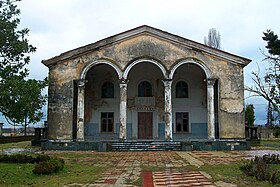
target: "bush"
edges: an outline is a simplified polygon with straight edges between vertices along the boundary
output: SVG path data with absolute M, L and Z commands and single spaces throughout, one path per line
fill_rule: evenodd
M 44 161 L 47 161 L 51 159 L 51 157 L 47 155 L 43 154 L 40 154 L 36 156 L 35 161 L 37 163 Z
M 255 176 L 259 181 L 263 181 L 268 179 L 270 175 L 269 174 L 268 165 L 262 158 L 258 157 L 256 157 L 254 161 L 253 167 L 253 171 Z
M 276 184 L 280 184 L 280 171 L 278 170 L 271 172 L 270 181 L 271 183 L 275 185 Z
M 0 155 L 0 162 L 11 163 L 29 163 L 33 164 L 36 163 L 34 168 L 33 171 L 34 174 L 47 174 L 56 173 L 60 171 L 64 168 L 64 164 L 65 164 L 63 159 L 55 158 L 51 157 L 47 155 L 41 154 L 36 155 L 35 157 L 30 155 L 20 154 L 15 154 L 13 155 Z
M 35 160 L 31 155 L 19 154 L 15 154 L 13 155 L 0 155 L 0 162 L 13 163 L 34 163 L 35 161 Z
M 52 159 L 42 161 L 38 163 L 37 162 L 33 171 L 33 173 L 38 175 L 43 174 L 47 174 L 56 173 L 60 171 L 64 168 L 64 160 L 56 158 L 50 158 Z
M 261 158 L 268 164 L 280 164 L 280 162 L 279 155 L 271 154 L 273 155 L 265 155 Z
M 265 155 L 262 157 L 256 157 L 252 160 L 245 161 L 240 167 L 241 171 L 245 174 L 249 176 L 253 176 L 258 180 L 263 181 L 265 180 L 270 182 L 273 184 L 279 184 L 280 182 L 280 171 L 273 171 L 270 169 L 270 165 L 273 164 L 280 164 L 279 156 L 277 155 Z

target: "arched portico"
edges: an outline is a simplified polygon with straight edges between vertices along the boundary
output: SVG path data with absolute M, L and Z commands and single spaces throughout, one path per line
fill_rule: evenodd
M 105 60 L 98 60 L 91 63 L 90 63 L 86 66 L 85 66 L 80 75 L 80 79 L 76 80 L 77 88 L 77 124 L 77 140 L 82 141 L 84 141 L 85 135 L 85 111 L 86 113 L 85 109 L 85 90 L 86 82 L 88 82 L 88 80 L 86 80 L 86 78 L 91 69 L 96 67 L 98 65 L 104 65 L 110 67 L 111 69 L 112 74 L 116 73 L 116 81 L 114 82 L 118 83 L 122 76 L 122 72 L 119 67 L 115 64 L 109 61 Z
M 123 74 L 120 68 L 115 64 L 107 60 L 97 60 L 95 61 L 94 61 L 90 63 L 86 66 L 83 69 L 80 76 L 80 79 L 85 79 L 87 73 L 89 69 L 90 69 L 94 66 L 100 64 L 105 64 L 111 66 L 114 70 L 115 68 L 115 70 L 118 75 L 119 79 L 123 78 L 122 77 L 122 73 Z
M 177 68 L 184 64 L 188 64 L 188 63 L 197 65 L 197 66 L 201 67 L 205 74 L 207 79 L 211 79 L 212 77 L 212 76 L 211 72 L 207 66 L 202 62 L 201 61 L 194 58 L 187 58 L 185 59 L 180 61 L 174 65 L 170 71 L 169 78 L 172 79 L 176 70 L 177 70 Z
M 168 77 L 167 71 L 165 67 L 159 62 L 155 60 L 151 59 L 140 59 L 136 60 L 131 63 L 126 67 L 124 72 L 123 74 L 123 78 L 126 79 L 127 79 L 129 73 L 132 68 L 136 65 L 140 63 L 147 62 L 147 63 L 151 63 L 157 66 L 158 66 L 158 67 L 161 71 L 164 77 L 167 79 Z
M 171 81 L 172 80 L 173 80 L 176 70 L 183 65 L 188 64 L 193 64 L 201 68 L 205 74 L 205 79 L 207 86 L 207 115 L 208 121 L 207 119 L 208 133 L 208 139 L 215 139 L 215 122 L 214 103 L 214 85 L 216 80 L 217 79 L 213 77 L 211 72 L 209 68 L 201 61 L 197 59 L 193 58 L 187 58 L 185 59 L 180 61 L 174 65 L 170 71 L 169 77 Z

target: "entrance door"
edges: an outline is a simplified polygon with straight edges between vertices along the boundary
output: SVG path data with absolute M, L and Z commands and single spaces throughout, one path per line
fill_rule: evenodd
M 152 132 L 153 126 L 153 112 L 138 112 L 138 139 L 152 139 L 153 137 L 153 130 Z

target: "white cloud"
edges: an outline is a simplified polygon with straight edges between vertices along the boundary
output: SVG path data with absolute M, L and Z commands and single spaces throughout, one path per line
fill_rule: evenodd
M 265 1 L 263 0 L 191 0 L 186 1 L 178 0 L 171 1 L 167 0 L 81 0 L 24 0 L 19 3 L 21 11 L 21 19 L 22 27 L 26 27 L 30 29 L 30 43 L 38 48 L 37 52 L 31 55 L 31 62 L 30 66 L 31 72 L 30 76 L 36 78 L 44 78 L 47 74 L 47 68 L 41 64 L 41 60 L 50 58 L 61 53 L 83 45 L 95 42 L 104 38 L 127 30 L 145 24 L 149 25 L 186 38 L 200 42 L 203 42 L 203 37 L 206 36 L 210 28 L 216 28 L 220 31 L 222 40 L 222 48 L 226 51 L 249 58 L 255 61 L 261 61 L 262 57 L 259 50 L 260 48 L 264 48 L 265 42 L 262 41 L 262 32 L 270 28 L 280 35 L 280 26 L 279 21 L 280 13 L 279 9 L 280 5 L 280 1 L 276 0 Z M 250 75 L 252 71 L 257 69 L 255 64 L 251 63 L 245 70 L 245 83 L 251 84 Z

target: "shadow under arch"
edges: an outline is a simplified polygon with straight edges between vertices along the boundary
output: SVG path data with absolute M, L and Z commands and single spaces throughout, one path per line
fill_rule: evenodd
M 86 76 L 88 71 L 93 67 L 96 65 L 103 64 L 109 65 L 110 66 L 115 70 L 117 74 L 119 79 L 121 79 L 123 75 L 123 74 L 120 68 L 115 64 L 107 60 L 98 60 L 91 62 L 91 63 L 84 67 L 84 68 L 81 73 L 80 78 L 81 79 L 85 79 Z
M 212 74 L 208 67 L 203 63 L 199 60 L 194 58 L 188 58 L 184 59 L 175 64 L 172 68 L 169 75 L 169 79 L 173 79 L 174 74 L 178 67 L 179 67 L 184 64 L 194 64 L 198 66 L 203 70 L 205 74 L 207 79 L 212 78 Z
M 161 71 L 165 79 L 169 78 L 168 77 L 166 68 L 159 62 L 157 61 L 156 60 L 143 58 L 144 59 L 139 59 L 134 61 L 128 65 L 125 69 L 125 70 L 123 74 L 123 78 L 126 79 L 127 79 L 129 73 L 132 68 L 136 65 L 140 63 L 145 62 L 151 63 L 157 66 Z

